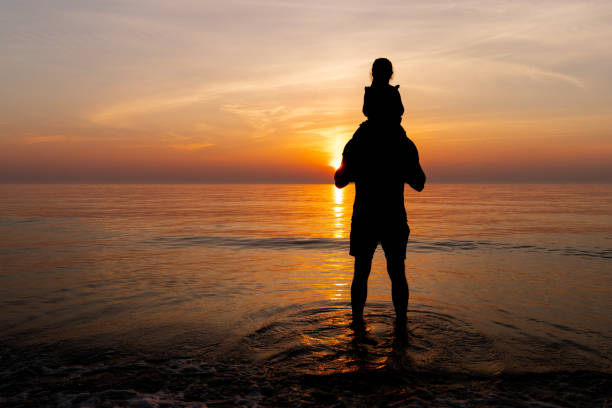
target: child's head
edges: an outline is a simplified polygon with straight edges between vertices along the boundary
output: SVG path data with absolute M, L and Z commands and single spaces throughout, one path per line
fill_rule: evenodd
M 388 59 L 384 58 L 378 58 L 373 63 L 371 72 L 372 78 L 372 83 L 387 84 L 391 78 L 393 74 L 393 68 L 391 63 Z

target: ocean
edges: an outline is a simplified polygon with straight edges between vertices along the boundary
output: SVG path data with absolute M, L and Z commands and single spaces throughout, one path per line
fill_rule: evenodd
M 200 407 L 235 406 L 424 406 L 599 407 L 612 405 L 612 185 L 427 185 L 422 194 L 406 189 L 405 200 L 411 232 L 407 250 L 406 273 L 410 290 L 407 338 L 400 341 L 394 334 L 390 284 L 380 246 L 375 253 L 365 313 L 366 333 L 356 334 L 350 326 L 350 287 L 354 260 L 347 254 L 354 186 L 340 190 L 331 185 L 0 185 L 0 406 Z

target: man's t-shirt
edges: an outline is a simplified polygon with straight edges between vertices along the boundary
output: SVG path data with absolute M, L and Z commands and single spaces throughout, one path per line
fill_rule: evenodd
M 351 179 L 355 184 L 356 193 L 353 209 L 353 223 L 366 223 L 372 225 L 390 225 L 400 223 L 406 223 L 406 213 L 404 205 L 404 184 L 422 173 L 419 163 L 418 152 L 413 142 L 408 138 L 400 125 L 393 125 L 386 127 L 364 122 L 344 148 L 343 155 L 343 160 Z

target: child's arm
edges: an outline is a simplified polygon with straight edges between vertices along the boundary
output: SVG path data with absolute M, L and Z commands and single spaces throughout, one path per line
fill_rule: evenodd
M 372 112 L 372 103 L 370 94 L 369 89 L 369 87 L 365 87 L 364 97 L 364 101 L 362 111 L 364 115 L 368 118 L 369 118 Z
M 402 116 L 404 112 L 404 108 L 399 91 L 399 85 L 397 85 L 393 88 L 395 88 L 394 97 L 395 99 L 394 103 L 394 107 L 397 111 L 395 114 L 398 116 Z

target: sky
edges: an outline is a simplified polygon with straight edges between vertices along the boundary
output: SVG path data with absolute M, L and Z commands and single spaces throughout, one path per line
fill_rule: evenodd
M 374 58 L 388 57 L 394 66 L 393 84 L 399 84 L 405 110 L 402 125 L 419 150 L 422 165 L 430 182 L 612 183 L 612 3 L 608 1 L 402 1 L 274 0 L 174 1 L 148 0 L 88 2 L 63 0 L 31 2 L 5 0 L 0 8 L 0 182 L 129 182 L 297 182 L 330 183 L 344 145 L 365 118 L 361 112 L 364 88 L 371 82 L 369 71 Z

